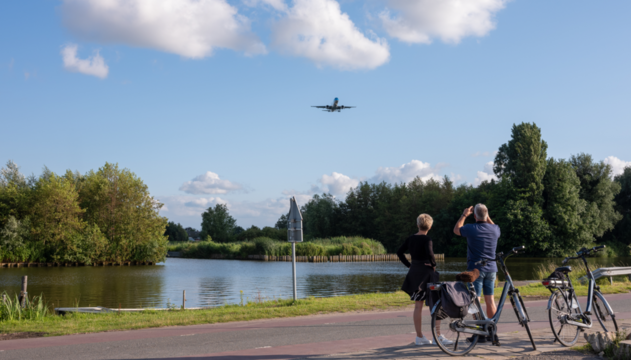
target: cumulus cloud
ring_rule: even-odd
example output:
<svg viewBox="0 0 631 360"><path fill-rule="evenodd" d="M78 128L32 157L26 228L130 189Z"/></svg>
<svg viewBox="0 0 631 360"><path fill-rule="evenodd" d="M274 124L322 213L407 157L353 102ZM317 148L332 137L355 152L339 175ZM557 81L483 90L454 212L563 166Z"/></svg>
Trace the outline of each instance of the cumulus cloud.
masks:
<svg viewBox="0 0 631 360"><path fill-rule="evenodd" d="M495 176L493 169L494 162L490 161L485 164L483 171L479 171L477 172L477 176L475 180L474 185L477 186L481 184L484 181L498 180L497 176Z"/></svg>
<svg viewBox="0 0 631 360"><path fill-rule="evenodd" d="M220 179L219 175L208 170L207 172L194 178L193 180L185 182L180 188L179 190L183 191L189 194L193 194L197 195L204 194L225 194L229 192L241 191L245 191L243 185L226 180Z"/></svg>
<svg viewBox="0 0 631 360"><path fill-rule="evenodd" d="M64 0L61 8L65 26L72 32L90 40L125 44L173 53L189 58L203 58L212 55L214 48L226 48L244 52L248 54L259 54L267 52L265 46L250 30L249 20L238 13L237 9L224 0Z"/></svg>
<svg viewBox="0 0 631 360"><path fill-rule="evenodd" d="M396 14L392 15L389 9L384 10L380 15L384 28L389 35L404 42L430 44L435 37L447 43L458 43L463 38L469 36L483 37L495 28L494 15L504 7L508 0L418 0L414 1L404 0L388 0L389 8L395 10Z"/></svg>
<svg viewBox="0 0 631 360"><path fill-rule="evenodd" d="M333 0L295 0L292 7L287 10L284 17L275 24L273 30L273 46L284 53L309 59L319 66L329 66L343 70L360 69L372 69L384 64L389 60L389 47L386 40L378 38L369 39L357 28L346 13L342 13L339 3Z"/></svg>
<svg viewBox="0 0 631 360"><path fill-rule="evenodd" d="M334 195L340 195L345 194L352 188L356 187L359 183L360 180L351 178L341 173L334 172L330 175L323 175L319 181L323 186L323 192L330 193Z"/></svg>
<svg viewBox="0 0 631 360"><path fill-rule="evenodd" d="M94 55L86 59L81 59L77 57L78 46L75 44L69 44L62 48L61 54L63 59L64 68L69 71L95 76L102 79L107 77L109 69L103 58L100 55L98 51L95 51Z"/></svg>
<svg viewBox="0 0 631 360"><path fill-rule="evenodd" d="M244 0L244 3L248 6L254 7L260 5L258 4L263 4L269 6L274 9L280 11L287 11L287 6L283 0Z"/></svg>
<svg viewBox="0 0 631 360"><path fill-rule="evenodd" d="M400 183L402 182L407 183L413 180L417 177L420 177L424 182L432 178L437 179L441 178L438 174L441 168L447 166L444 164L439 164L433 168L430 163L426 163L418 160L412 160L412 161L397 167L382 167L378 168L375 175L368 181L378 183L384 181L390 183Z"/></svg>
<svg viewBox="0 0 631 360"><path fill-rule="evenodd" d="M625 167L631 167L631 162L627 162L620 159L614 156L608 156L604 161L604 163L610 165L612 169L612 175L614 176L622 174L624 171Z"/></svg>

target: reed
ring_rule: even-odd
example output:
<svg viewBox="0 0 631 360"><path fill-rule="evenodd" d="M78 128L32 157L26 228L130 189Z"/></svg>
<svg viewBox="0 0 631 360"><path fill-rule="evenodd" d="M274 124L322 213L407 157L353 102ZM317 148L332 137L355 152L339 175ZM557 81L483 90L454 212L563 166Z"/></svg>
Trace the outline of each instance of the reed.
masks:
<svg viewBox="0 0 631 360"><path fill-rule="evenodd" d="M25 302L25 307L21 306L18 296L16 294L14 298L12 298L4 291L2 298L4 299L0 303L0 321L12 321L35 320L42 320L49 315L49 310L42 296L34 297L30 300L27 298Z"/></svg>

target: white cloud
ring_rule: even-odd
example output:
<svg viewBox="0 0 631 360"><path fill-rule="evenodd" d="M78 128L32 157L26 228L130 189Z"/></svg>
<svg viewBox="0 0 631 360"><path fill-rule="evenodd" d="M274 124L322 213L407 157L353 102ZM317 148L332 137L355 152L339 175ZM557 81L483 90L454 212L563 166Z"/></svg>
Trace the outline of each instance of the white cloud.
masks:
<svg viewBox="0 0 631 360"><path fill-rule="evenodd" d="M380 15L384 28L389 35L407 43L417 43L430 44L435 37L447 43L457 43L463 38L469 36L483 37L495 28L494 15L505 6L508 0L388 0L388 6L398 12L394 17L387 8Z"/></svg>
<svg viewBox="0 0 631 360"><path fill-rule="evenodd" d="M64 24L74 33L90 40L125 44L173 53L189 58L203 58L212 55L214 48L226 48L244 52L248 54L259 54L267 52L261 41L250 31L249 20L238 13L237 9L224 0L64 0L62 7Z"/></svg>
<svg viewBox="0 0 631 360"><path fill-rule="evenodd" d="M342 13L339 3L333 0L295 0L292 7L288 9L285 16L274 25L273 32L273 45L282 52L292 55L308 58L319 66L329 66L343 70L360 69L372 69L384 64L389 60L389 47L385 39L375 38L371 41L357 28L346 13Z"/></svg>
<svg viewBox="0 0 631 360"><path fill-rule="evenodd" d="M407 183L413 180L417 177L420 177L424 182L432 178L437 179L441 178L438 174L441 168L447 166L444 164L439 164L435 167L431 167L430 163L425 163L418 160L413 160L408 163L402 165L398 167L381 167L376 171L376 175L368 181L378 183L384 181L390 183L400 183L402 182Z"/></svg>
<svg viewBox="0 0 631 360"><path fill-rule="evenodd" d="M497 176L495 176L493 169L494 162L490 161L485 164L483 171L478 171L477 174L474 184L476 186L480 185L483 181L498 180Z"/></svg>
<svg viewBox="0 0 631 360"><path fill-rule="evenodd" d="M199 195L202 194L225 194L229 192L239 191L241 190L245 191L243 185L226 180L220 179L219 175L208 170L207 172L194 178L192 181L187 181L178 189L189 194Z"/></svg>
<svg viewBox="0 0 631 360"><path fill-rule="evenodd" d="M109 69L103 58L100 55L98 51L95 51L94 55L86 59L81 59L77 57L77 52L78 46L75 44L69 44L64 47L61 52L65 69L69 71L83 73L83 74L95 76L103 79L107 77Z"/></svg>
<svg viewBox="0 0 631 360"><path fill-rule="evenodd" d="M359 183L360 180L351 178L341 173L333 172L330 176L325 174L321 178L319 181L323 186L322 191L328 193L335 195L344 195L352 188L356 187Z"/></svg>
<svg viewBox="0 0 631 360"><path fill-rule="evenodd" d="M614 156L608 156L604 161L604 163L610 165L612 169L612 175L614 176L622 174L624 171L625 167L631 167L631 162L627 162L620 159Z"/></svg>

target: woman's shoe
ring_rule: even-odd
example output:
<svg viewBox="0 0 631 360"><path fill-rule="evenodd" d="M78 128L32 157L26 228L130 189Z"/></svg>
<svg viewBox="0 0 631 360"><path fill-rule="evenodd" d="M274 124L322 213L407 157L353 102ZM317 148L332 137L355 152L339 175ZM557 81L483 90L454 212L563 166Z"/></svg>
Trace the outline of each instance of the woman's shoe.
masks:
<svg viewBox="0 0 631 360"><path fill-rule="evenodd" d="M428 345L432 344L432 341L428 339L424 336L423 337L419 337L417 336L415 341L415 345L420 346L424 345Z"/></svg>
<svg viewBox="0 0 631 360"><path fill-rule="evenodd" d="M438 342L439 342L444 345L453 345L454 343L453 341L448 339L441 334L436 341L436 338L435 341Z"/></svg>

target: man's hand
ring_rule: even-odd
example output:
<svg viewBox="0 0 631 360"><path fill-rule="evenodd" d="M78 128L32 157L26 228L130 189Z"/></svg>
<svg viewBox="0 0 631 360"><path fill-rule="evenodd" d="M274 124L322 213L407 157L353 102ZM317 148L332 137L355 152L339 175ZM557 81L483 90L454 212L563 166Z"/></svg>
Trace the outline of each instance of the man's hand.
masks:
<svg viewBox="0 0 631 360"><path fill-rule="evenodd" d="M473 206L469 207L464 210L462 215L458 221L457 222L453 230L453 231L456 235L461 236L460 229L464 225L464 221L465 221L467 217L473 213Z"/></svg>

